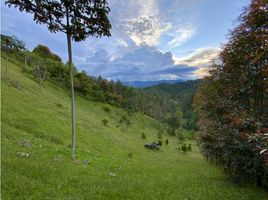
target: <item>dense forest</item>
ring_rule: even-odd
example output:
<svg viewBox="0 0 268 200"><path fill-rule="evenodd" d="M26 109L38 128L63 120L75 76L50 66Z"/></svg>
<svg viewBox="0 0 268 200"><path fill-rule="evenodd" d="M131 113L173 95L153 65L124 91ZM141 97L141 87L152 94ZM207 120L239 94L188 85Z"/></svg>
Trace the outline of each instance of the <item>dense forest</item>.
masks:
<svg viewBox="0 0 268 200"><path fill-rule="evenodd" d="M144 88L143 91L151 95L157 96L162 99L169 99L169 102L178 105L173 109L178 111L179 110L182 114L182 127L189 130L193 130L197 131L198 129L197 123L198 119L197 113L194 111L192 105L195 94L198 87L202 82L202 78L198 80L192 80L170 84L164 83L157 85L149 87Z"/></svg>
<svg viewBox="0 0 268 200"><path fill-rule="evenodd" d="M224 45L220 55L220 61L211 67L209 76L205 78L201 87L199 88L194 101L195 109L198 111L200 119L199 123L200 131L198 141L204 156L222 167L226 173L236 181L243 179L256 179L257 186L268 185L268 80L268 20L268 13L267 0L254 0L249 7L246 8L239 19L239 25L229 33L229 42Z"/></svg>

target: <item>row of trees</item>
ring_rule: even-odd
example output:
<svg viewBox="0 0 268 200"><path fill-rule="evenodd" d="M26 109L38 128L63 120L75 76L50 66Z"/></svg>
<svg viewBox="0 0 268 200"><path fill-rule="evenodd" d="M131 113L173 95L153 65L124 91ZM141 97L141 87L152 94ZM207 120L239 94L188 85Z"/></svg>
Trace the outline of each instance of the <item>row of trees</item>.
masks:
<svg viewBox="0 0 268 200"><path fill-rule="evenodd" d="M239 19L240 24L233 30L229 33L229 42L224 46L220 56L220 61L212 66L209 75L196 95L194 104L200 118L199 124L202 132L199 135L199 143L204 156L221 165L225 172L237 180L243 178L251 179L256 178L257 186L268 185L268 79L268 4L267 0L252 0L250 5L244 11Z"/></svg>

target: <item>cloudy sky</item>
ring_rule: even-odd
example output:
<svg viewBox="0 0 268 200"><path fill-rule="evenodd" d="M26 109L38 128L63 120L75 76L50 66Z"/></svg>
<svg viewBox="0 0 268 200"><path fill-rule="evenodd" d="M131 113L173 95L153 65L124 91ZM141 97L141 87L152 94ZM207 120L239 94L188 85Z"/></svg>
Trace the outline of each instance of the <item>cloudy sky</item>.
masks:
<svg viewBox="0 0 268 200"><path fill-rule="evenodd" d="M74 63L79 70L85 70L89 74L95 76L102 76L108 79L119 79L122 81L132 81L136 80L143 81L184 79L184 80L200 78L204 75L209 64L216 59L221 45L226 41L227 31L236 25L236 20L244 6L248 4L250 0L107 0L111 9L109 16L112 26L112 37L106 38L89 38L83 42L73 44ZM15 35L26 43L27 48L31 50L38 44L42 44L47 46L55 53L61 56L65 62L67 60L66 37L63 33L52 34L47 30L45 25L38 25L32 19L32 15L24 13L20 13L17 9L8 7L4 5L4 0L1 0L1 33L9 35Z"/></svg>

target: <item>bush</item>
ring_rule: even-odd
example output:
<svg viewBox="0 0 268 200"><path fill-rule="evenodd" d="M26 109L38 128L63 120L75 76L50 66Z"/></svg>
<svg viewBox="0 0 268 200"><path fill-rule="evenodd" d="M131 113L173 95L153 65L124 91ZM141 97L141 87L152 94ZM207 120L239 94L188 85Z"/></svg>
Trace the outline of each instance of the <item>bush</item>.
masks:
<svg viewBox="0 0 268 200"><path fill-rule="evenodd" d="M184 154L185 153L189 150L188 149L185 143L181 146L181 149Z"/></svg>
<svg viewBox="0 0 268 200"><path fill-rule="evenodd" d="M146 139L146 136L144 132L141 134L141 138L143 139Z"/></svg>
<svg viewBox="0 0 268 200"><path fill-rule="evenodd" d="M56 106L60 108L63 108L63 105L60 103L56 103Z"/></svg>
<svg viewBox="0 0 268 200"><path fill-rule="evenodd" d="M169 143L169 140L167 138L165 141L166 145L170 144Z"/></svg>
<svg viewBox="0 0 268 200"><path fill-rule="evenodd" d="M108 113L111 111L111 108L107 106L105 106L104 105L103 110Z"/></svg>
<svg viewBox="0 0 268 200"><path fill-rule="evenodd" d="M192 148L190 142L188 145L185 143L183 143L183 144L180 149L179 147L178 149L182 150L183 153L186 153L192 151Z"/></svg>
<svg viewBox="0 0 268 200"><path fill-rule="evenodd" d="M162 146L163 143L162 140L159 140L158 143L159 146Z"/></svg>
<svg viewBox="0 0 268 200"><path fill-rule="evenodd" d="M41 45L40 44L34 48L32 52L35 53L44 58L48 58L56 61L62 62L62 59L60 58L61 57L51 52L49 48L47 46Z"/></svg>
<svg viewBox="0 0 268 200"><path fill-rule="evenodd" d="M107 126L109 121L107 119L103 119L102 122L105 126Z"/></svg>

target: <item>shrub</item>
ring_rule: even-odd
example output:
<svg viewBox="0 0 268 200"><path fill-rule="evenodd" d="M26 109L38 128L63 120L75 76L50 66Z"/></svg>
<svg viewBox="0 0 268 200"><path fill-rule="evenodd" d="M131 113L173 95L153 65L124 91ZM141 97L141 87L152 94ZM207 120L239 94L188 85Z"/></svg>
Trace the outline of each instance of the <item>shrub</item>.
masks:
<svg viewBox="0 0 268 200"><path fill-rule="evenodd" d="M143 139L146 139L146 136L144 132L141 134L141 138Z"/></svg>
<svg viewBox="0 0 268 200"><path fill-rule="evenodd" d="M181 149L184 154L185 153L186 153L188 149L185 143L181 146Z"/></svg>
<svg viewBox="0 0 268 200"><path fill-rule="evenodd" d="M32 52L35 53L44 58L47 58L52 59L56 61L62 62L61 58L59 58L61 57L51 52L49 48L47 46L41 45L40 44L34 48Z"/></svg>
<svg viewBox="0 0 268 200"><path fill-rule="evenodd" d="M106 127L109 121L107 119L103 119L102 122Z"/></svg>
<svg viewBox="0 0 268 200"><path fill-rule="evenodd" d="M166 145L170 144L169 143L169 140L167 138L165 141Z"/></svg>
<svg viewBox="0 0 268 200"><path fill-rule="evenodd" d="M186 153L192 151L192 148L190 142L188 145L185 143L183 143L180 149L178 146L178 149L182 150L183 153Z"/></svg>
<svg viewBox="0 0 268 200"><path fill-rule="evenodd" d="M162 142L163 144L162 140L159 140L158 143L159 146L162 146Z"/></svg>
<svg viewBox="0 0 268 200"><path fill-rule="evenodd" d="M60 103L56 103L56 106L60 108L63 108L63 105Z"/></svg>
<svg viewBox="0 0 268 200"><path fill-rule="evenodd" d="M109 113L111 110L111 108L107 106L104 106L103 109L104 111Z"/></svg>

